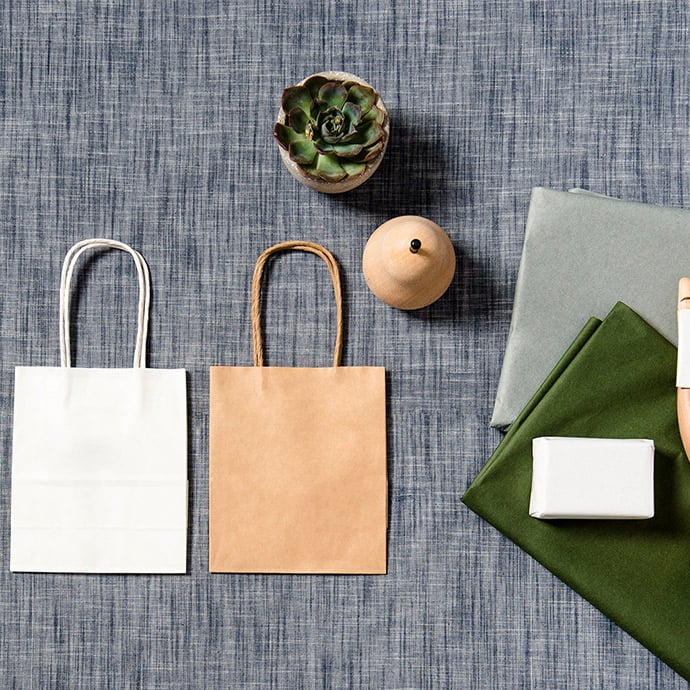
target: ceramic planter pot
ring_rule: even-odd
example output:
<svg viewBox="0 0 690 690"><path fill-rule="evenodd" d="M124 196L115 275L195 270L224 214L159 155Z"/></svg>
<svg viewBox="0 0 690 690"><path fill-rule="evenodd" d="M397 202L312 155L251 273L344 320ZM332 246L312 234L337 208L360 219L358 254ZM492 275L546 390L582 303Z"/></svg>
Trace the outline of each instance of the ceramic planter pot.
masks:
<svg viewBox="0 0 690 690"><path fill-rule="evenodd" d="M291 159L287 150L279 146L281 158L288 171L300 182L308 187L324 193L335 194L346 192L358 187L371 177L381 163L387 147L390 131L388 112L381 98L377 92L378 99L374 105L386 115L382 128L384 132L382 150L371 160L366 162L364 172L354 177L347 177L339 181L327 181L309 174L297 163ZM298 85L304 85L307 80L315 76L321 76L331 81L343 82L352 81L367 87L372 88L367 82L352 74L340 71L323 71L310 76L301 81ZM286 121L286 114L281 106L276 122L284 125Z"/></svg>

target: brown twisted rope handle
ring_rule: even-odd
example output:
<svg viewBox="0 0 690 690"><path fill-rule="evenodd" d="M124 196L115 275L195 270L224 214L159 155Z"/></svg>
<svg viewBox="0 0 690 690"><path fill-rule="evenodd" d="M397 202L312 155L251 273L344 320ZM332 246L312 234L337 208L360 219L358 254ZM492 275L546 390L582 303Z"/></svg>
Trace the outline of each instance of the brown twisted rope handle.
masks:
<svg viewBox="0 0 690 690"><path fill-rule="evenodd" d="M343 323L342 294L339 270L336 260L328 250L317 244L304 241L289 241L274 245L266 250L259 256L254 271L252 282L252 301L251 310L254 356L254 366L264 366L264 358L261 328L261 283L265 266L269 258L273 255L283 251L293 250L312 253L322 258L328 266L334 289L336 304L336 335L333 362L334 367L340 366L343 346Z"/></svg>

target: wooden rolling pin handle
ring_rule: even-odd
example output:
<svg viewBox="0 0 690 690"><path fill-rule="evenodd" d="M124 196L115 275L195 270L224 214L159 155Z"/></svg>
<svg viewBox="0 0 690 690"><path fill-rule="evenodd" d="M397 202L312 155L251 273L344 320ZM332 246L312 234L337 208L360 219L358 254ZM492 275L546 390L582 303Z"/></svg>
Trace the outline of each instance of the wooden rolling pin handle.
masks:
<svg viewBox="0 0 690 690"><path fill-rule="evenodd" d="M686 455L690 460L690 388L679 387L677 390L677 404L678 426ZM678 287L678 311L690 309L690 278L685 277L680 279Z"/></svg>

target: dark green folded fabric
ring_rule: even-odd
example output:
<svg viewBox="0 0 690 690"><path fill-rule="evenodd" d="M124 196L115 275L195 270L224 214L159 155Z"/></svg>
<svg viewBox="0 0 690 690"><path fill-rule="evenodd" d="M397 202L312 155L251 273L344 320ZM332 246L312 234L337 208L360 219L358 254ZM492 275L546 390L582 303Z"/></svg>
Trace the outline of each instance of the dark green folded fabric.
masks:
<svg viewBox="0 0 690 690"><path fill-rule="evenodd" d="M677 671L690 680L690 464L684 455L677 427L675 378L676 348L624 304L618 303L603 322L592 318L530 402L462 498L465 503ZM655 518L641 521L542 521L528 516L531 482L532 438L541 436L569 436L654 439L655 445Z"/></svg>

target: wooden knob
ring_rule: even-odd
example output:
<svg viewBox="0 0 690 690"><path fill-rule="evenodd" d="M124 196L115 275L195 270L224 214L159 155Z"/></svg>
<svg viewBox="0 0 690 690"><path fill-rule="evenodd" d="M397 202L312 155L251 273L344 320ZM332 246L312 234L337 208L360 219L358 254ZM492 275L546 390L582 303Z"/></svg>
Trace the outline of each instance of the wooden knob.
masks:
<svg viewBox="0 0 690 690"><path fill-rule="evenodd" d="M444 231L434 221L418 216L401 216L387 221L374 231L366 245L363 256L363 270L366 282L374 294L388 305L405 310L419 309L432 303L443 295L451 283L455 270L455 253L452 243Z"/></svg>
<svg viewBox="0 0 690 690"><path fill-rule="evenodd" d="M678 289L678 309L690 309L690 278L684 277L679 280Z"/></svg>

